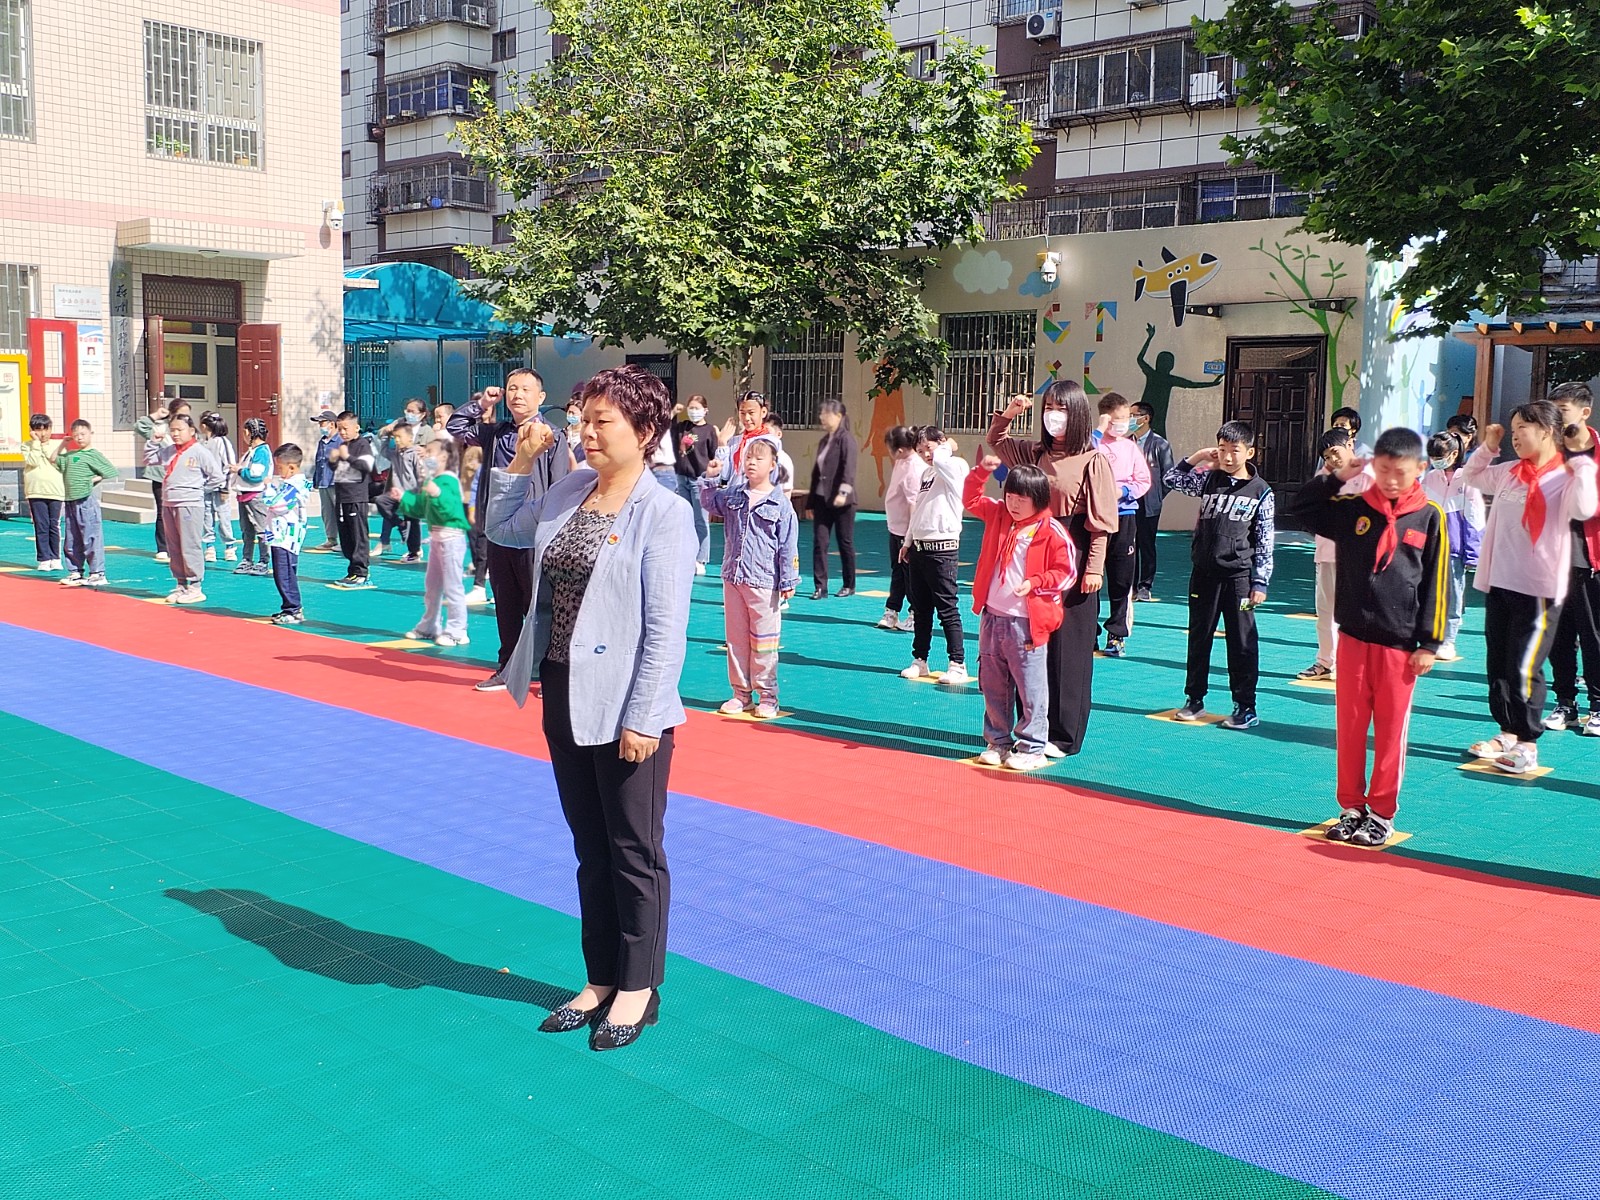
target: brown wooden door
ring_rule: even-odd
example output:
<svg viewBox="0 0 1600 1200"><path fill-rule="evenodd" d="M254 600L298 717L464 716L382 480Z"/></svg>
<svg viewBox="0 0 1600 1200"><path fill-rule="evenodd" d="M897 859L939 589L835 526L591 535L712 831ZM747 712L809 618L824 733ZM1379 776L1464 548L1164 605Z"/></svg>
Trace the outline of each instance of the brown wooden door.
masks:
<svg viewBox="0 0 1600 1200"><path fill-rule="evenodd" d="M241 431L246 420L258 417L266 421L269 429L268 444L275 447L280 443L279 414L281 391L281 326L276 324L241 324L237 332L238 396L237 419Z"/></svg>
<svg viewBox="0 0 1600 1200"><path fill-rule="evenodd" d="M1254 428L1256 439L1256 467L1275 491L1280 525L1292 527L1287 517L1301 483L1314 474L1318 464L1317 443L1323 427L1323 386L1326 353L1324 338L1247 339L1235 338L1228 340L1228 369L1224 419L1244 421Z"/></svg>
<svg viewBox="0 0 1600 1200"><path fill-rule="evenodd" d="M165 362L164 319L158 315L145 318L144 354L146 373L146 392L150 410L156 408L156 399L164 394L165 380Z"/></svg>

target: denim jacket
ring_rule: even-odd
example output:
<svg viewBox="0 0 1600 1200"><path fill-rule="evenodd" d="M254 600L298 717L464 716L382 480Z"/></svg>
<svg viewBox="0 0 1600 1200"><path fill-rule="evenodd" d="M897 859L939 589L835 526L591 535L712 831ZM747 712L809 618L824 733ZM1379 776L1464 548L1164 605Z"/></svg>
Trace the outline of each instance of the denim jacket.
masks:
<svg viewBox="0 0 1600 1200"><path fill-rule="evenodd" d="M793 506L776 486L752 504L752 495L744 488L718 488L715 480L702 480L699 495L706 515L720 517L724 523L724 552L721 571L722 581L764 590L787 591L798 587L798 520Z"/></svg>
<svg viewBox="0 0 1600 1200"><path fill-rule="evenodd" d="M599 554L578 612L570 644L570 706L573 738L578 745L595 746L618 741L625 729L652 738L686 720L678 690L686 653L686 635L698 540L688 502L661 486L647 469L617 516ZM552 588L541 576L546 549L596 486L597 473L587 467L558 479L547 491L533 495L535 475L512 475L497 467L491 473L485 532L496 545L533 550L533 601L504 678L519 707L525 702L531 680L548 647L552 621Z"/></svg>

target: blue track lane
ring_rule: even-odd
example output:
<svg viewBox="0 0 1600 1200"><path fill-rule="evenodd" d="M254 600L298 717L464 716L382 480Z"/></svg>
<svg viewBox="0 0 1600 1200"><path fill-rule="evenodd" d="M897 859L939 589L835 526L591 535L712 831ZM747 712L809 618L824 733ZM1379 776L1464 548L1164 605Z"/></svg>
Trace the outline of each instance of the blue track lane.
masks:
<svg viewBox="0 0 1600 1200"><path fill-rule="evenodd" d="M1600 1039L1580 1031L1292 959L1065 898L831 832L676 794L670 810L668 850L674 873L673 953L806 1000L921 1045L1350 1198L1477 1197L1577 1200L1600 1195L1595 1113L1600 1111ZM7 711L149 765L558 911L576 912L570 848L547 763L327 705L0 624L0 660L8 663ZM239 769L240 756L191 751L164 734L203 713L204 745L270 747L271 770ZM435 769L407 777L390 766L402 738L411 762L451 762L464 794L442 798ZM361 776L328 771L331 747L341 760L373 765ZM250 887L245 878L209 883Z"/></svg>

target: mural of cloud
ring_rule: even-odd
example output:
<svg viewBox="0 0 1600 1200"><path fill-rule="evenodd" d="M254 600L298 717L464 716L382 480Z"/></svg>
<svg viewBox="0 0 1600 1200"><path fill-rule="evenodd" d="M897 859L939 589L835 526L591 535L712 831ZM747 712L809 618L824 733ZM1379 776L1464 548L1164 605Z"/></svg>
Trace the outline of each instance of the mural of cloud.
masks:
<svg viewBox="0 0 1600 1200"><path fill-rule="evenodd" d="M954 267L953 275L958 284L968 293L992 294L1009 288L1013 270L1012 265L996 251L967 250Z"/></svg>
<svg viewBox="0 0 1600 1200"><path fill-rule="evenodd" d="M1033 270L1025 279L1018 289L1020 295L1030 297L1042 297L1056 290L1059 285L1059 277L1054 281L1047 284L1038 270Z"/></svg>

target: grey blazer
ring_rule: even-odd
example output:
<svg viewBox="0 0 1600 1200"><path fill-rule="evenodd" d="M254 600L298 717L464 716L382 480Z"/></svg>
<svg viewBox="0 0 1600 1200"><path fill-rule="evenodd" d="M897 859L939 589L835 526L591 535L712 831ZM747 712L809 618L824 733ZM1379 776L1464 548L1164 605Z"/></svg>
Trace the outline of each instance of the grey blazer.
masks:
<svg viewBox="0 0 1600 1200"><path fill-rule="evenodd" d="M613 523L611 536L603 543L575 622L570 649L570 705L574 742L588 747L616 742L625 729L653 738L686 720L678 690L684 661L697 541L689 503L664 487L646 470ZM549 645L552 618L552 591L541 575L545 550L593 490L598 474L583 466L536 497L529 496L532 476L514 476L499 468L492 470L485 533L497 545L533 549L534 599L504 678L519 707L524 704L531 680Z"/></svg>

